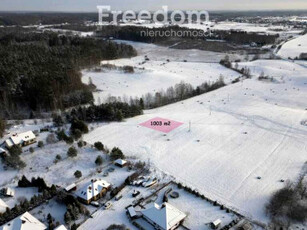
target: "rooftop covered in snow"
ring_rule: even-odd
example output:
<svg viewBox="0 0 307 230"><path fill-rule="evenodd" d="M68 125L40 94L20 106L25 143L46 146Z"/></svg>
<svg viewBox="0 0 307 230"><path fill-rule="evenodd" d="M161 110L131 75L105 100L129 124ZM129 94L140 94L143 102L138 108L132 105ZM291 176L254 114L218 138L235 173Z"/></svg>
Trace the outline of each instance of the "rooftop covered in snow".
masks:
<svg viewBox="0 0 307 230"><path fill-rule="evenodd" d="M89 200L93 198L99 194L103 189L107 189L110 187L110 183L100 179L94 179L96 180L92 180L89 182L77 192L77 196L85 200Z"/></svg>
<svg viewBox="0 0 307 230"><path fill-rule="evenodd" d="M4 225L0 227L0 230L43 230L47 229L47 227L37 219L29 213L27 212L25 212L25 213L9 222Z"/></svg>
<svg viewBox="0 0 307 230"><path fill-rule="evenodd" d="M161 229L167 230L172 229L180 223L186 216L187 215L170 204L165 202L161 206L155 203L152 207L142 211L143 216L148 220L153 223L157 225Z"/></svg>

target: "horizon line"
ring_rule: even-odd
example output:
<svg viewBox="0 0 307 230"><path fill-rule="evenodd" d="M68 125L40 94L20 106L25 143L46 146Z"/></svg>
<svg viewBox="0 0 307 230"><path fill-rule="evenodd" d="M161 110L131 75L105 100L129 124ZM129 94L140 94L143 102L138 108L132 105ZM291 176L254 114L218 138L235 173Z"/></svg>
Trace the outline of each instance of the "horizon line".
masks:
<svg viewBox="0 0 307 230"><path fill-rule="evenodd" d="M48 11L42 10L0 10L0 13L96 13L99 11L68 11L52 10ZM246 10L230 10L232 9L226 10L208 10L206 11L217 12L280 12L295 11L306 12L307 14L307 8L305 9L277 9L279 10L273 9L264 9L252 10L254 9ZM184 10L180 9L183 11L188 11L192 9L186 10ZM135 10L135 12L138 12L142 10L140 10ZM168 10L171 11L175 11L173 10ZM154 11L156 10L151 10Z"/></svg>

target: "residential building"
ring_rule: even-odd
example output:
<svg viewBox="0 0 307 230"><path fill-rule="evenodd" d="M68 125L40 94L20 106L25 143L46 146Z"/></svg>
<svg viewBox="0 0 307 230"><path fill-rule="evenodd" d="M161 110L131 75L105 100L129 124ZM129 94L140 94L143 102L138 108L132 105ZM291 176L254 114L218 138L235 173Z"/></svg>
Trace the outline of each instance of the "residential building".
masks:
<svg viewBox="0 0 307 230"><path fill-rule="evenodd" d="M153 207L141 211L143 218L156 228L154 229L163 230L173 230L177 228L184 220L186 218L186 214L176 208L170 204L166 202L165 201L162 205L154 204Z"/></svg>
<svg viewBox="0 0 307 230"><path fill-rule="evenodd" d="M28 212L25 212L25 213L18 217L14 219L0 227L0 230L46 230L47 228L47 226L42 223Z"/></svg>
<svg viewBox="0 0 307 230"><path fill-rule="evenodd" d="M92 202L90 201L95 201L99 199L104 196L111 187L110 183L100 179L94 179L96 180L92 180L79 190L77 192L78 199L82 202L86 204L90 204Z"/></svg>
<svg viewBox="0 0 307 230"><path fill-rule="evenodd" d="M12 135L11 137L6 140L5 140L4 144L6 148L10 148L15 145L17 145L21 147L26 146L32 144L36 142L36 138L35 134L31 131L28 131L23 133L17 134L17 133Z"/></svg>
<svg viewBox="0 0 307 230"><path fill-rule="evenodd" d="M0 200L0 213L3 213L7 211L5 210L9 207L8 206L1 198Z"/></svg>

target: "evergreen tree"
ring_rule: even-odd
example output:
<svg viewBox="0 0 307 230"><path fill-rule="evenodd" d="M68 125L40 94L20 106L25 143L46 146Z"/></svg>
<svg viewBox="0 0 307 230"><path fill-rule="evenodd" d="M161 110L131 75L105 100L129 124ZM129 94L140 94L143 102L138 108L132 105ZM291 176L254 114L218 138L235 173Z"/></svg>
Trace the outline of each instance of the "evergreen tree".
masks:
<svg viewBox="0 0 307 230"><path fill-rule="evenodd" d="M97 156L96 161L95 159L95 164L98 165L102 165L103 163L103 158L101 156Z"/></svg>
<svg viewBox="0 0 307 230"><path fill-rule="evenodd" d="M5 120L4 120L0 118L0 137L2 138L4 134L5 130L6 124Z"/></svg>
<svg viewBox="0 0 307 230"><path fill-rule="evenodd" d="M81 178L82 176L82 172L78 170L76 172L75 170L74 176L77 178Z"/></svg>
<svg viewBox="0 0 307 230"><path fill-rule="evenodd" d="M69 148L67 152L67 155L70 157L76 157L78 153L75 147L73 147L73 146Z"/></svg>

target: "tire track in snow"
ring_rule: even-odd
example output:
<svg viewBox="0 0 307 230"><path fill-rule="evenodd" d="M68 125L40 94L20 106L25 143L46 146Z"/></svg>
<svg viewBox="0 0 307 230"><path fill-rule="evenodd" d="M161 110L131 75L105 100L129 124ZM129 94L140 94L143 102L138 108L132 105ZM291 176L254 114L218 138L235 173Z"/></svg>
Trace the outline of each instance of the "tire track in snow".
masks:
<svg viewBox="0 0 307 230"><path fill-rule="evenodd" d="M285 138L286 140L286 135L291 128L292 130L292 125L289 129L288 127L286 131L285 131L281 140L269 155L262 161L258 164L257 165L245 178L229 197L230 200L233 199L233 198L242 187L246 184L246 180L248 180L254 173L256 171L263 165L265 164L267 160L273 156L284 142Z"/></svg>

